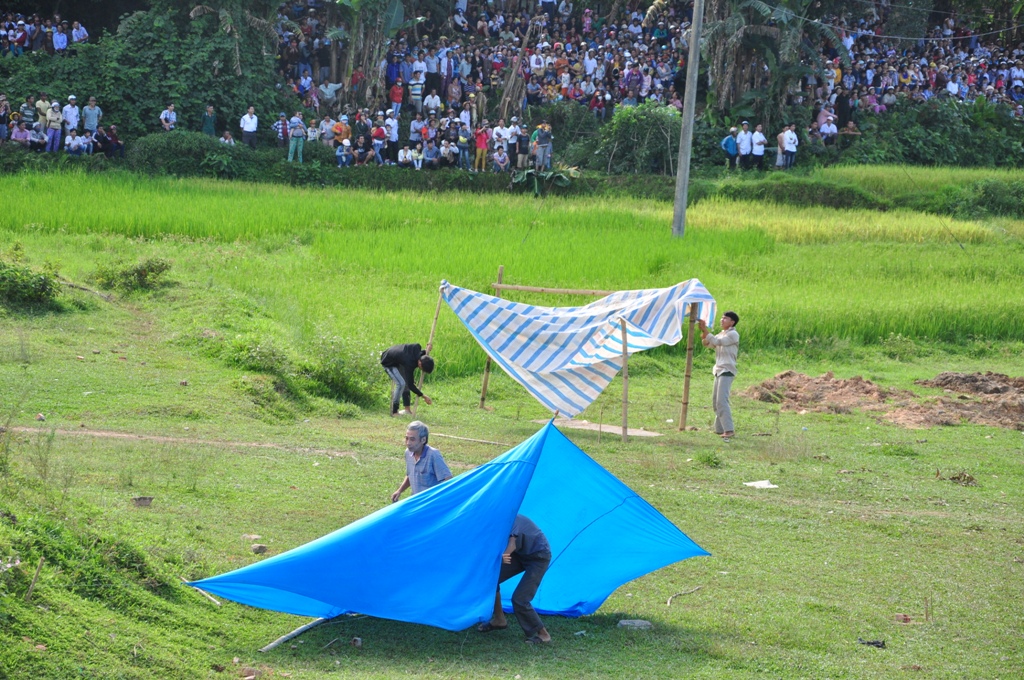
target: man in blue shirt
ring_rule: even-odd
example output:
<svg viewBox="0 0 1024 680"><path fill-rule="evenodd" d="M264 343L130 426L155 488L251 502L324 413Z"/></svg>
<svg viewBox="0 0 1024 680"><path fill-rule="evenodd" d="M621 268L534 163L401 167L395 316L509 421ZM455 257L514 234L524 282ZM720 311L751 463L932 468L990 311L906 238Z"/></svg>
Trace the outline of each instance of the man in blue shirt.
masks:
<svg viewBox="0 0 1024 680"><path fill-rule="evenodd" d="M477 627L481 633L508 628L508 624L501 604L500 584L522 572L522 578L512 594L513 613L525 633L527 643L536 644L551 642L551 637L532 605L532 601L550 564L551 558L551 549L547 538L535 523L526 516L517 515L509 532L509 539L503 554L494 608L490 621L482 623Z"/></svg>
<svg viewBox="0 0 1024 680"><path fill-rule="evenodd" d="M405 457L407 474L398 488L391 496L392 502L397 502L404 491L410 488L413 495L451 479L452 475L438 449L428 446L429 431L426 425L419 421L414 421L408 426L405 437L406 450Z"/></svg>

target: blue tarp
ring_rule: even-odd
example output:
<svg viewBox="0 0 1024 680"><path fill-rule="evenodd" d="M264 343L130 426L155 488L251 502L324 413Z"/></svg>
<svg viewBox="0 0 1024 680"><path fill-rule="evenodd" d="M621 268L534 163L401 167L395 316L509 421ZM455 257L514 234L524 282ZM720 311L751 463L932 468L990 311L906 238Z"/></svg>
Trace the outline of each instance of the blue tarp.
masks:
<svg viewBox="0 0 1024 680"><path fill-rule="evenodd" d="M458 631L490 618L502 555L515 514L527 515L544 531L552 547L552 563L533 602L540 613L577 617L594 612L615 589L626 582L679 560L709 554L685 535L665 517L566 438L551 422L534 436L496 459L431 489L384 508L320 539L241 569L192 583L198 588L247 605L299 615L327 618L353 612ZM519 577L502 584L503 603L510 612L509 597Z"/></svg>

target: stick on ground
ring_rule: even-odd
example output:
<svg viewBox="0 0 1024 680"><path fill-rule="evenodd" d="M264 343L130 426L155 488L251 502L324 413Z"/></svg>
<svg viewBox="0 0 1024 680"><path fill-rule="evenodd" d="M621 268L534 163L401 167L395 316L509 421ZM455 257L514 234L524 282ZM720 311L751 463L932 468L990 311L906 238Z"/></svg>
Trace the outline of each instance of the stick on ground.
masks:
<svg viewBox="0 0 1024 680"><path fill-rule="evenodd" d="M24 599L25 602L29 602L35 587L45 560L45 557L40 557L34 576L26 593Z"/></svg>
<svg viewBox="0 0 1024 680"><path fill-rule="evenodd" d="M190 584L187 580L182 577L179 577L181 581L201 594L217 606L221 606L221 603L205 591Z"/></svg>
<svg viewBox="0 0 1024 680"><path fill-rule="evenodd" d="M666 603L666 606L671 606L673 599L679 596L691 594L696 592L703 588L702 586L698 586L690 590L676 593L669 597Z"/></svg>
<svg viewBox="0 0 1024 680"><path fill-rule="evenodd" d="M281 644L290 640L298 636L312 628L329 620L326 618L318 618L281 637L258 650L262 653L268 652Z"/></svg>

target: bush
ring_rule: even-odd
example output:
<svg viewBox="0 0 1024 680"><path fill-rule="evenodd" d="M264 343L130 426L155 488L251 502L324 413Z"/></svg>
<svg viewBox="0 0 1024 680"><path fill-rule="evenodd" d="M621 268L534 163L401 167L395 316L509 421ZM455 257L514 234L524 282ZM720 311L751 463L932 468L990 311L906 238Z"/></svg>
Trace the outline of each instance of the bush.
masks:
<svg viewBox="0 0 1024 680"><path fill-rule="evenodd" d="M0 260L0 302L10 306L29 307L37 306L48 307L55 304L61 291L61 285L56 275L52 272L36 271L27 266Z"/></svg>
<svg viewBox="0 0 1024 680"><path fill-rule="evenodd" d="M681 116L676 109L655 103L646 103L635 107L617 107L611 118L600 130L600 142L590 167L613 173L649 173L674 175L681 125Z"/></svg>
<svg viewBox="0 0 1024 680"><path fill-rule="evenodd" d="M166 272L170 270L171 264L168 260L153 258L134 265L118 262L100 267L94 275L94 280L103 288L128 292L153 289Z"/></svg>

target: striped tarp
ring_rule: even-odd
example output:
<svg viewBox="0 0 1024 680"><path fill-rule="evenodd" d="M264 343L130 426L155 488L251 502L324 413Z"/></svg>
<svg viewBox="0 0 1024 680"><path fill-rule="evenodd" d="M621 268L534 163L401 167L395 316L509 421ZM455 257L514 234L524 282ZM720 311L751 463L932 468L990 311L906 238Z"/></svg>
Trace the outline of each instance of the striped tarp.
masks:
<svg viewBox="0 0 1024 680"><path fill-rule="evenodd" d="M682 339L682 327L690 303L697 303L699 317L711 324L715 316L715 300L699 280L692 279L668 288L616 292L586 306L554 308L517 303L442 282L441 291L445 300L491 358L547 408L570 417L580 413L599 396L621 369L623 364L620 320L625 319L627 326L627 350L630 354L662 345L674 345Z"/></svg>

